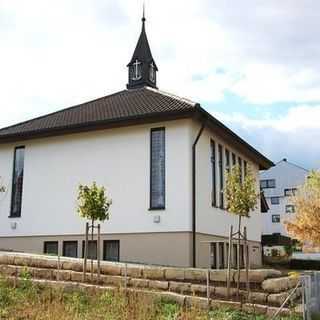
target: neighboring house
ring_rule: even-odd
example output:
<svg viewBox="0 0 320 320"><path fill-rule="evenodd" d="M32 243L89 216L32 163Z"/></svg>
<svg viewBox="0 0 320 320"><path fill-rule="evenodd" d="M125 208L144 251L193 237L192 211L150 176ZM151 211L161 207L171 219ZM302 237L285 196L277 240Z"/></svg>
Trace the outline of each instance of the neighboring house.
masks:
<svg viewBox="0 0 320 320"><path fill-rule="evenodd" d="M43 253L59 253L66 256L81 257L83 252L84 228L85 222L75 213L78 184L90 184L94 181L106 187L113 201L110 220L102 224L102 244L101 253L103 259L180 266L215 267L226 267L226 253L230 224L237 225L237 218L226 211L226 205L223 192L227 170L236 163L241 165L243 174L249 165L257 178L257 191L259 170L269 168L274 164L203 109L199 104L157 89L157 66L152 56L145 31L145 19L143 18L142 32L128 67L128 89L0 130L0 174L8 183L8 195L0 205L0 245L1 249ZM249 249L252 266L261 264L261 220L260 204L250 219L243 219L248 228ZM89 247L90 255L96 257L96 242L92 242Z"/></svg>
<svg viewBox="0 0 320 320"><path fill-rule="evenodd" d="M260 186L268 203L269 211L263 214L263 243L270 246L278 248L285 245L290 244L290 239L286 230L284 223L285 220L290 218L295 212L295 208L292 202L292 198L298 187L304 183L308 175L308 170L307 170L287 161L287 159L283 159L274 166L268 170L261 172L260 177ZM268 248L268 253L272 249Z"/></svg>

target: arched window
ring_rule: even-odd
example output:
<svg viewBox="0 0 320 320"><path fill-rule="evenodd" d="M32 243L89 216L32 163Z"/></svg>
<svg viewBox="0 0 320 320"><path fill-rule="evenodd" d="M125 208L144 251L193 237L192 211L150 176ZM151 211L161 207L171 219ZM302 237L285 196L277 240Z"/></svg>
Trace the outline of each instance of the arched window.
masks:
<svg viewBox="0 0 320 320"><path fill-rule="evenodd" d="M142 66L141 61L140 63L137 59L133 64L132 75L132 80L137 80L141 79L142 75Z"/></svg>

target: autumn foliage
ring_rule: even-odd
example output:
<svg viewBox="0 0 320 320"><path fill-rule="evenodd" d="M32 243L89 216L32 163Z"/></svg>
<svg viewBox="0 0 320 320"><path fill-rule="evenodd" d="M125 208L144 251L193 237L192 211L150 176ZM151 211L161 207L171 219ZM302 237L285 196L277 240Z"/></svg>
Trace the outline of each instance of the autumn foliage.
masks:
<svg viewBox="0 0 320 320"><path fill-rule="evenodd" d="M290 220L285 222L288 233L294 238L302 242L309 242L316 246L320 246L320 172L312 171L309 176L304 185L299 188L296 194L293 199L293 202L296 208L296 213L294 217Z"/></svg>

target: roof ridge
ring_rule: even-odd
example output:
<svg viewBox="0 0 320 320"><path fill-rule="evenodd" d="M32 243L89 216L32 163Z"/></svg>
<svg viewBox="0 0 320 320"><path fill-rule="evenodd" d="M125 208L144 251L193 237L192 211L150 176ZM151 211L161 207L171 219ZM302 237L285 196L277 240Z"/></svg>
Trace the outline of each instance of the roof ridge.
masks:
<svg viewBox="0 0 320 320"><path fill-rule="evenodd" d="M170 97L179 101L181 101L190 105L194 107L197 105L199 105L199 103L193 101L187 98L178 96L179 95L173 94L162 90L156 89L148 86L144 87L144 88L151 91L156 92L163 95Z"/></svg>
<svg viewBox="0 0 320 320"><path fill-rule="evenodd" d="M0 133L5 130L21 125L26 124L33 121L41 119L63 112L80 107L85 104L90 103L101 100L106 98L111 97L118 94L123 92L127 90L122 90L108 95L90 100L82 103L65 108L43 115L33 118L23 121L16 123L15 124L0 128Z"/></svg>
<svg viewBox="0 0 320 320"><path fill-rule="evenodd" d="M280 164L278 163L284 162L289 163L291 165L303 170L307 172L309 172L309 170L304 168L305 167L303 167L292 162L287 160L287 159L285 160L283 159L279 161L274 165Z"/></svg>

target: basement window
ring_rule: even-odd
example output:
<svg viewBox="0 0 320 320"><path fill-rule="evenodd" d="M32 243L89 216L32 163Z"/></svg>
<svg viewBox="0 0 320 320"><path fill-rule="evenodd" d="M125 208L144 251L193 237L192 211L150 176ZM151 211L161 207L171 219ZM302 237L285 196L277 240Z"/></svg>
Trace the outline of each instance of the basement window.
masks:
<svg viewBox="0 0 320 320"><path fill-rule="evenodd" d="M53 255L58 255L58 241L45 241L44 244L44 254Z"/></svg>

